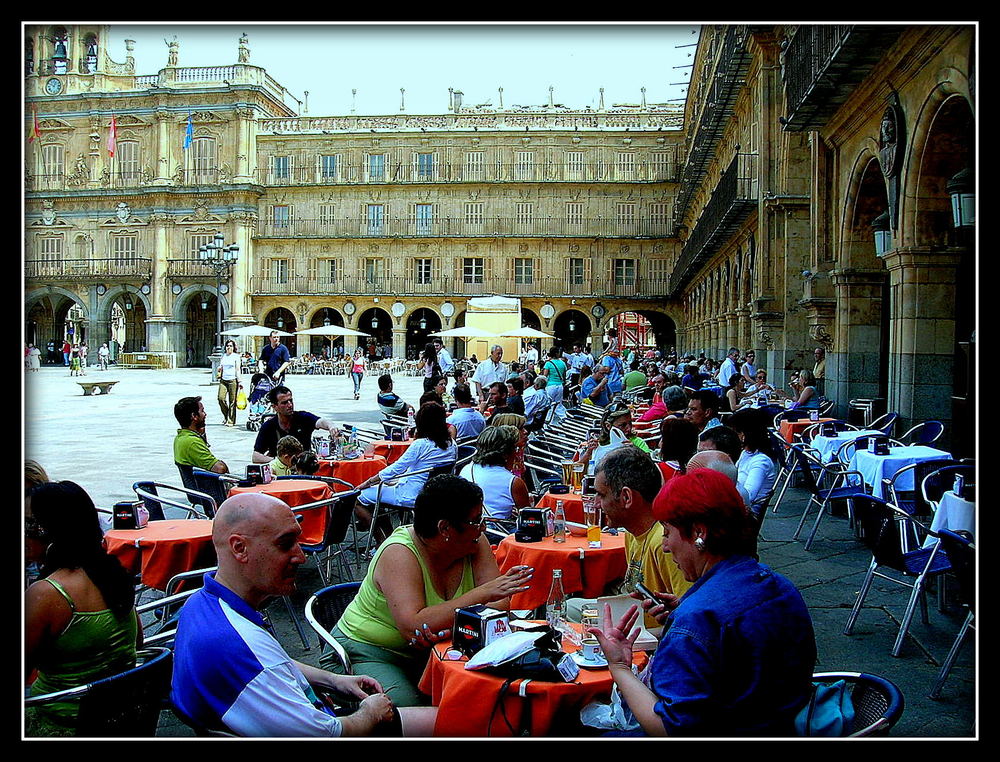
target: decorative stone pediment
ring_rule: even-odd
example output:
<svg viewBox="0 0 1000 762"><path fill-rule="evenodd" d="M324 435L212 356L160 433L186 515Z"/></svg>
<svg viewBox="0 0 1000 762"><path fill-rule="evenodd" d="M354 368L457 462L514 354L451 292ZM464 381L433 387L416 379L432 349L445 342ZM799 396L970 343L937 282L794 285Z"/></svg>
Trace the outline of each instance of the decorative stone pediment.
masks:
<svg viewBox="0 0 1000 762"><path fill-rule="evenodd" d="M30 228L59 229L67 229L75 227L68 223L57 215L52 200L47 199L42 202L42 214L41 219L36 220L29 225Z"/></svg>
<svg viewBox="0 0 1000 762"><path fill-rule="evenodd" d="M72 125L60 119L48 118L39 121L39 130L70 130L74 129Z"/></svg>
<svg viewBox="0 0 1000 762"><path fill-rule="evenodd" d="M123 201L118 204L116 208L114 217L106 219L100 223L100 227L111 227L124 225L147 226L148 222L135 216L127 203ZM125 229L118 232L130 232Z"/></svg>
<svg viewBox="0 0 1000 762"><path fill-rule="evenodd" d="M191 117L192 123L196 124L217 123L228 121L228 118L211 111L201 111L192 113ZM179 119L178 123L187 125L187 115L184 115L183 118Z"/></svg>
<svg viewBox="0 0 1000 762"><path fill-rule="evenodd" d="M177 224L203 224L207 225L218 224L225 224L226 218L212 213L208 208L208 204L206 199L197 199L193 213L176 219ZM207 230L204 232L216 232L213 230Z"/></svg>
<svg viewBox="0 0 1000 762"><path fill-rule="evenodd" d="M126 127L142 127L146 126L146 122L130 114L125 114L120 116L116 116L116 123L119 128Z"/></svg>

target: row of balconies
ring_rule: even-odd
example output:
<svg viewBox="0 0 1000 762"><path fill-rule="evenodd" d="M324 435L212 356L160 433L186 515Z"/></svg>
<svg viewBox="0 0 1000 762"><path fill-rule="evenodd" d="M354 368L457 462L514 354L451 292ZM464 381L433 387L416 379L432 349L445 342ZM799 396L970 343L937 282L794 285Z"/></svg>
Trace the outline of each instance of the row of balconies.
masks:
<svg viewBox="0 0 1000 762"><path fill-rule="evenodd" d="M536 217L529 220L513 217L485 217L480 221L470 221L465 218L446 218L424 219L409 216L405 217L367 218L266 220L258 222L256 238L303 238L444 237L495 237L499 236L522 237L649 237L664 238L673 236L673 222L667 220L643 218L624 220L598 218L569 221L564 218Z"/></svg>
<svg viewBox="0 0 1000 762"><path fill-rule="evenodd" d="M517 296L540 296L662 298L668 286L668 277L643 277L627 275L616 277L495 276L484 272L476 275L453 276L429 275L396 275L374 276L357 273L336 278L312 275L260 273L251 279L251 293L255 295L342 294L432 295L439 296L458 294L474 296L489 293ZM152 273L152 260L145 258L129 259L31 260L25 262L25 279L50 282L60 280L87 282L120 279L149 281ZM188 278L212 282L216 278L212 269L194 260L168 260L166 277L175 279Z"/></svg>
<svg viewBox="0 0 1000 762"><path fill-rule="evenodd" d="M465 163L436 163L432 166L398 163L373 172L367 164L343 162L334 167L304 166L284 168L258 168L256 176L260 184L271 186L286 186L306 184L357 184L517 182L676 182L676 164L638 162L625 166L613 162L565 163L546 162L537 164L509 163L491 163L473 167Z"/></svg>
<svg viewBox="0 0 1000 762"><path fill-rule="evenodd" d="M335 170L312 167L302 167L279 170L260 168L255 172L256 181L263 186L284 187L306 185L379 185L429 183L560 182L677 182L675 165L664 167L642 163L628 168L599 163L580 165L552 164L525 167L515 164L502 164L472 169L462 165L438 165L429 170L407 165L392 166L380 173L372 173L363 165L343 165ZM27 175L26 191L67 190L86 187L91 177L65 171ZM231 171L216 168L178 170L169 178L174 185L214 185L231 183L234 175ZM102 187L137 188L152 183L153 175L149 167L137 167L127 170L105 171L96 180Z"/></svg>
<svg viewBox="0 0 1000 762"><path fill-rule="evenodd" d="M282 275L264 274L252 277L251 290L254 295L290 295L315 293L348 295L367 294L409 296L430 295L437 296L460 295L477 296L490 293L510 296L660 298L666 293L667 278L626 277L622 278L590 277L505 277L486 274L478 276L435 276L420 278L409 275L372 276L357 274L333 279L307 275Z"/></svg>

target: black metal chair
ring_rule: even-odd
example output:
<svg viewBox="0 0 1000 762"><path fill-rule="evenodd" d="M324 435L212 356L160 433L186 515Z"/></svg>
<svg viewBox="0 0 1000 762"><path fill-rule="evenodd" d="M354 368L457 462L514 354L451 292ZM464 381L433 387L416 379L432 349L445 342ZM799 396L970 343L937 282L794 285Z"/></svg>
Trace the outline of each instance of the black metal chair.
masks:
<svg viewBox="0 0 1000 762"><path fill-rule="evenodd" d="M954 664L969 629L975 629L975 590L976 584L975 547L971 538L945 529L937 534L959 583L960 594L963 604L968 607L968 612L952 645L929 697L933 699L939 698L944 684Z"/></svg>
<svg viewBox="0 0 1000 762"><path fill-rule="evenodd" d="M216 503L210 495L196 490L183 488L152 481L139 481L132 484L132 489L143 503L149 512L151 521L166 519L164 509L168 506L180 510L187 514L187 518L194 518L205 519L214 514L217 507ZM187 498L187 502L160 494L163 491L171 491L180 493Z"/></svg>
<svg viewBox="0 0 1000 762"><path fill-rule="evenodd" d="M931 445L937 441L942 435L944 431L944 423L934 420L930 420L917 424L898 438L907 445Z"/></svg>
<svg viewBox="0 0 1000 762"><path fill-rule="evenodd" d="M231 474L221 474L200 468L192 467L191 472L196 489L211 496L218 506L227 499L229 491L233 486L239 486L242 481L238 476ZM214 508L208 517L214 519ZM184 468L178 464L179 469Z"/></svg>
<svg viewBox="0 0 1000 762"><path fill-rule="evenodd" d="M956 475L962 475L967 485L974 485L976 466L971 463L960 463L956 465L945 465L932 471L926 475L920 483L920 491L923 501L936 511L938 505L944 492L952 489Z"/></svg>
<svg viewBox="0 0 1000 762"><path fill-rule="evenodd" d="M897 412L889 412L872 422L867 428L873 430L878 430L887 436L891 436L899 416Z"/></svg>
<svg viewBox="0 0 1000 762"><path fill-rule="evenodd" d="M467 443L457 445L457 454L456 463L454 469L454 473L458 473L467 465L471 462L477 451L477 446L474 444Z"/></svg>
<svg viewBox="0 0 1000 762"><path fill-rule="evenodd" d="M170 691L172 667L172 653L167 647L145 648L137 652L137 665L131 669L76 688L25 698L24 708L37 707L58 702L77 701L79 706L74 735L80 737L151 737L155 735L161 709Z"/></svg>
<svg viewBox="0 0 1000 762"><path fill-rule="evenodd" d="M901 717L905 706L904 696L898 687L889 680L872 674L855 672L825 672L813 674L813 683L831 683L842 680L851 686L851 700L854 710L854 719L851 727L845 735L852 738L874 736L885 736Z"/></svg>
<svg viewBox="0 0 1000 762"><path fill-rule="evenodd" d="M336 493L329 498L310 504L293 508L293 513L300 515L307 510L322 510L327 512L323 536L319 543L311 544L300 544L301 549L309 556L316 557L317 568L324 586L328 584L331 562L336 556L341 576L346 574L348 579L354 579L347 566L344 562L342 545L345 541L352 523L357 497L361 491L357 489ZM355 553L357 553L357 542L355 536Z"/></svg>
<svg viewBox="0 0 1000 762"><path fill-rule="evenodd" d="M907 552L903 550L899 530L895 525L898 521L917 523L912 517L890 504L873 496L859 493L853 497L855 517L864 542L873 554L866 576L844 630L844 635L850 635L861 611L862 606L876 576L912 589L892 651L893 656L899 656L916 607L920 602L923 621L927 621L926 601L924 594L926 581L950 570L951 566L945 553L940 551L940 545L937 541L930 547L921 547ZM880 570L893 570L897 576L887 574ZM921 527L924 535L928 532Z"/></svg>
<svg viewBox="0 0 1000 762"><path fill-rule="evenodd" d="M345 674L353 674L351 662L347 653L330 633L360 588L361 582L348 582L325 587L313 594L306 603L305 610L306 620L319 637L320 651L328 646L336 653Z"/></svg>
<svg viewBox="0 0 1000 762"><path fill-rule="evenodd" d="M405 519L412 511L411 507L388 503L382 500L382 490L386 483L380 481L376 494L376 502L372 512L372 519L363 557L358 556L359 571L362 558L368 556L374 547L375 533L380 521L391 521L393 516L397 517L400 523L405 523ZM416 476L426 474L428 479L444 474L453 474L455 469L455 463L442 465L411 471L391 480L393 485Z"/></svg>
<svg viewBox="0 0 1000 762"><path fill-rule="evenodd" d="M859 472L849 470L837 463L823 464L815 452L804 445L794 443L791 447L805 487L810 494L793 537L797 540L813 503L819 506L815 521L805 544L805 550L810 548L824 514L831 501L842 499L848 499L849 516L851 516L851 500L861 487L850 483L850 476L857 476L860 483L864 480ZM824 481L826 486L820 486Z"/></svg>

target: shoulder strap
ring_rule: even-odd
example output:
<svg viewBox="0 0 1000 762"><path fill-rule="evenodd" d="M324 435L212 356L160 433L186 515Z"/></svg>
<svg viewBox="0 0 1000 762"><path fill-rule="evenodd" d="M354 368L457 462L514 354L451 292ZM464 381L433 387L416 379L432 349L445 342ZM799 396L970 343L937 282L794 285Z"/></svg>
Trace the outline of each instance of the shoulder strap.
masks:
<svg viewBox="0 0 1000 762"><path fill-rule="evenodd" d="M49 583L57 592L59 592L69 605L71 612L76 613L76 607L74 602L70 596L60 583L50 578L45 578L45 581Z"/></svg>

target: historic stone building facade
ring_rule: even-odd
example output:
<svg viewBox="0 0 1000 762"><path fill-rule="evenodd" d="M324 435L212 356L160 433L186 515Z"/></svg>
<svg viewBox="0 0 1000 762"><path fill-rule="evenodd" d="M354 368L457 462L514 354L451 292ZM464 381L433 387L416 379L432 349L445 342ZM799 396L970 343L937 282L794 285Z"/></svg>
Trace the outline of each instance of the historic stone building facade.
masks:
<svg viewBox="0 0 1000 762"><path fill-rule="evenodd" d="M729 345L757 349L758 361L780 382L791 368L811 367L814 346L828 350L826 390L844 415L852 397L879 397L908 422L932 418L953 422L957 438L967 442L974 396L974 241L969 229L953 226L948 185L962 169L975 169L974 27L816 26L704 26L684 110L657 104L573 110L551 104L534 108L469 108L455 91L445 114L307 116L287 90L251 62L246 39L234 44L237 63L215 67L182 68L182 41L170 44L166 66L153 75L136 75L129 42L124 65L108 56L108 28L96 26L25 28L26 89L25 300L27 340L43 346L73 325L93 346L117 334L128 349L175 352L178 364L202 364L214 341L216 299L221 299L225 328L258 322L290 331L330 322L370 332L399 356L420 346L428 332L463 324L465 299L490 293L521 297L525 322L555 334L561 342L588 340L597 348L612 317L631 310L649 318L659 344L721 356ZM218 289L214 272L198 261L198 248L218 233L241 248L238 261ZM892 244L876 254L874 231L887 211ZM291 340L297 352L318 351L323 339ZM116 126L115 157L107 151L112 118Z"/></svg>

